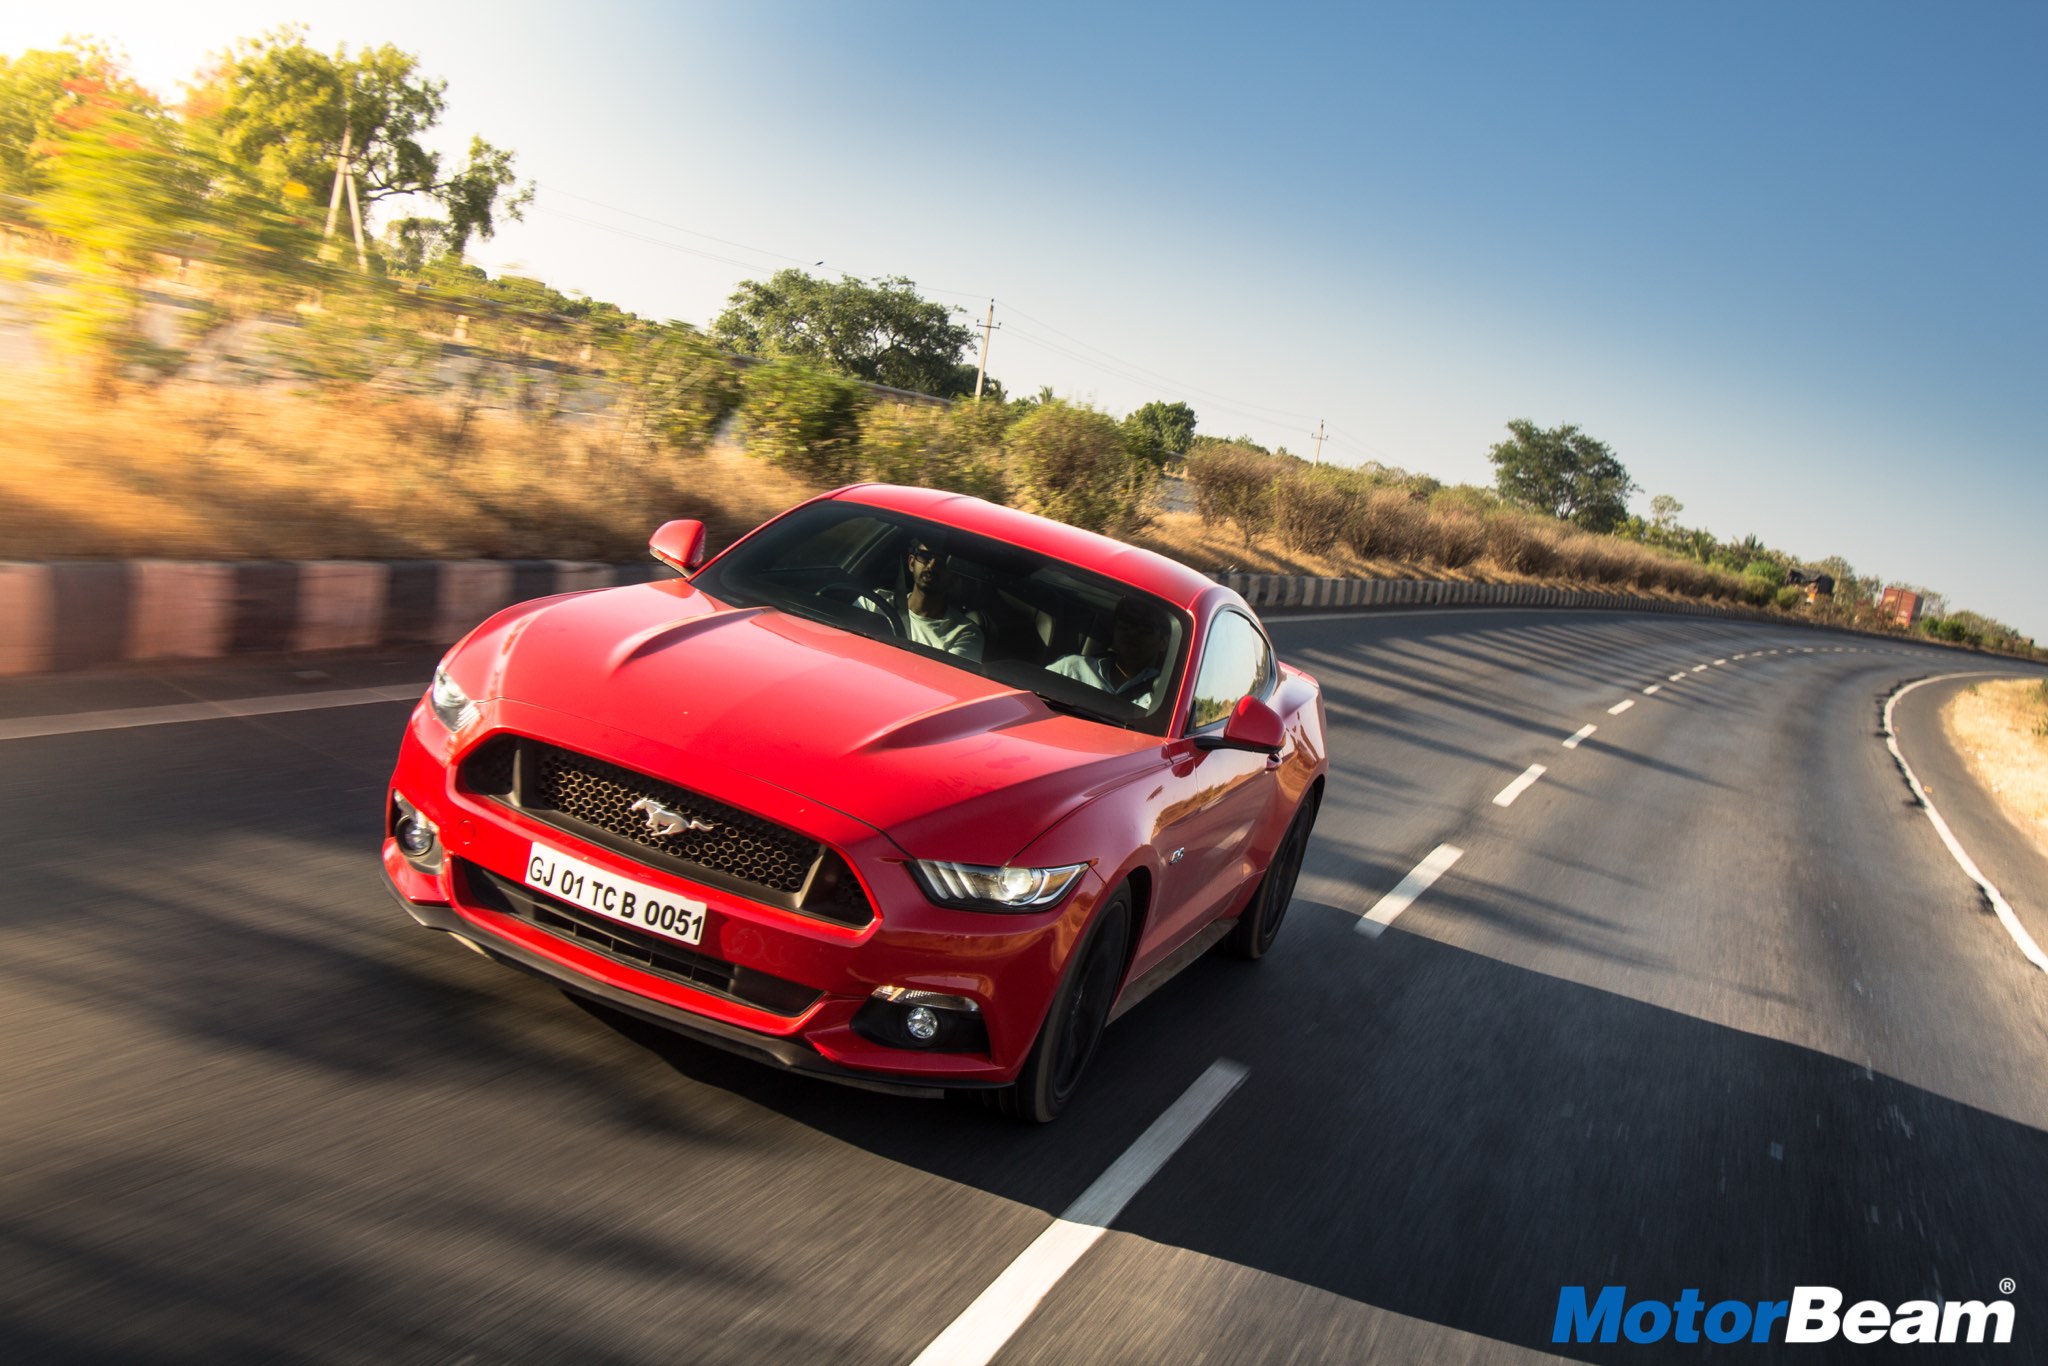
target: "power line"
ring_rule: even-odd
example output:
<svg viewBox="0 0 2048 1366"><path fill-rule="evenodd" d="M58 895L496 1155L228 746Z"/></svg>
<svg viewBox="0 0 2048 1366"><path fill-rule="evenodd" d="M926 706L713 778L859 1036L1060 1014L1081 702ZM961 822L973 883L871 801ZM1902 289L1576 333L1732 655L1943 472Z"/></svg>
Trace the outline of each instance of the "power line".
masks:
<svg viewBox="0 0 2048 1366"><path fill-rule="evenodd" d="M1306 414L1243 400L1183 381L1117 356L1003 301L1003 307L1017 318L1030 322L1089 354L1081 354L1012 327L1011 334L1052 353L1131 384L1146 387L1162 385L1178 394L1199 398L1209 407L1254 423L1307 423ZM803 258L702 232L554 186L541 185L544 190L671 231L804 267ZM757 264L663 239L538 204L534 207L549 215L684 254L746 270L759 269ZM918 287L923 293L990 301L991 321L996 300L985 293L955 290L926 285ZM1342 444L1366 450L1365 444L1332 431ZM826 263L821 260L809 263L813 269Z"/></svg>

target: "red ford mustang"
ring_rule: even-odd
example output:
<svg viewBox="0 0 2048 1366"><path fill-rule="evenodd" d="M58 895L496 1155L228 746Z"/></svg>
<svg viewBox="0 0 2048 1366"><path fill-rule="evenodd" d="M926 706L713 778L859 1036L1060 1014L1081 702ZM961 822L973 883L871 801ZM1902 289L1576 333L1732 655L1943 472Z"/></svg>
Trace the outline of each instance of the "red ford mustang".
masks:
<svg viewBox="0 0 2048 1366"><path fill-rule="evenodd" d="M395 892L419 922L612 1006L789 1068L890 1090L981 1089L1007 1114L1049 1121L1070 1098L1118 1002L1132 1002L1220 937L1243 958L1263 956L1281 927L1328 772L1322 700L1314 680L1277 660L1255 616L1235 593L1166 558L1029 514L934 490L861 485L811 500L765 524L705 564L700 524L671 521L652 538L653 553L683 578L524 602L487 620L448 654L407 727L389 797L382 865Z"/></svg>

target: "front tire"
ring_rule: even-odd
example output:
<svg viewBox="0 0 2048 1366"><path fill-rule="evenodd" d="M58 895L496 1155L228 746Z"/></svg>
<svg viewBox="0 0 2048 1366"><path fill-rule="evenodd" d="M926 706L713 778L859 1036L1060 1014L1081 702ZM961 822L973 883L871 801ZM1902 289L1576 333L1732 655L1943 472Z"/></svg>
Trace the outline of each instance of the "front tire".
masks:
<svg viewBox="0 0 2048 1366"><path fill-rule="evenodd" d="M1294 891L1318 808L1318 799L1311 794L1299 808L1251 900L1223 944L1231 955L1250 962L1262 958L1274 944Z"/></svg>
<svg viewBox="0 0 2048 1366"><path fill-rule="evenodd" d="M1013 1084L986 1094L991 1107L1010 1118L1043 1124L1056 1118L1077 1090L1081 1077L1101 1040L1120 983L1130 931L1132 901L1128 884L1118 887L1095 918L1072 957L1036 1042Z"/></svg>

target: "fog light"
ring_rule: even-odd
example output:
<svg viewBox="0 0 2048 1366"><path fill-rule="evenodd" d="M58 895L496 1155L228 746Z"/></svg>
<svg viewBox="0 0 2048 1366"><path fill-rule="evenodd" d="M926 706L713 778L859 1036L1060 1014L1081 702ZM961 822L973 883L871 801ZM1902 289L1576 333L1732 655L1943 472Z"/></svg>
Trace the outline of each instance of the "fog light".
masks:
<svg viewBox="0 0 2048 1366"><path fill-rule="evenodd" d="M987 1054L988 1036L979 1005L972 998L915 988L890 985L876 988L851 1021L853 1030L863 1038L889 1047L944 1052Z"/></svg>
<svg viewBox="0 0 2048 1366"><path fill-rule="evenodd" d="M394 836L401 849L409 858L421 858L432 850L435 842L435 833L431 825L416 814L409 814L401 817L396 824Z"/></svg>

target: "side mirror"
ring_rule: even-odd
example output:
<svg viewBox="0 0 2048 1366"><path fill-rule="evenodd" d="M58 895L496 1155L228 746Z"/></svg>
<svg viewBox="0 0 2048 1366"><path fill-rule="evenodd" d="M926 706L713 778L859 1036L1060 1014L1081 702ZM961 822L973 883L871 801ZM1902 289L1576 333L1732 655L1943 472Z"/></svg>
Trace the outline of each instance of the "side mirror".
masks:
<svg viewBox="0 0 2048 1366"><path fill-rule="evenodd" d="M1195 737L1196 746L1205 749L1229 748L1268 754L1276 754L1285 744L1285 727L1279 715L1267 704L1254 697L1242 697L1221 731Z"/></svg>
<svg viewBox="0 0 2048 1366"><path fill-rule="evenodd" d="M700 521L688 519L668 521L655 531L649 542L650 550L654 558L686 575L692 573L705 562L705 529Z"/></svg>

